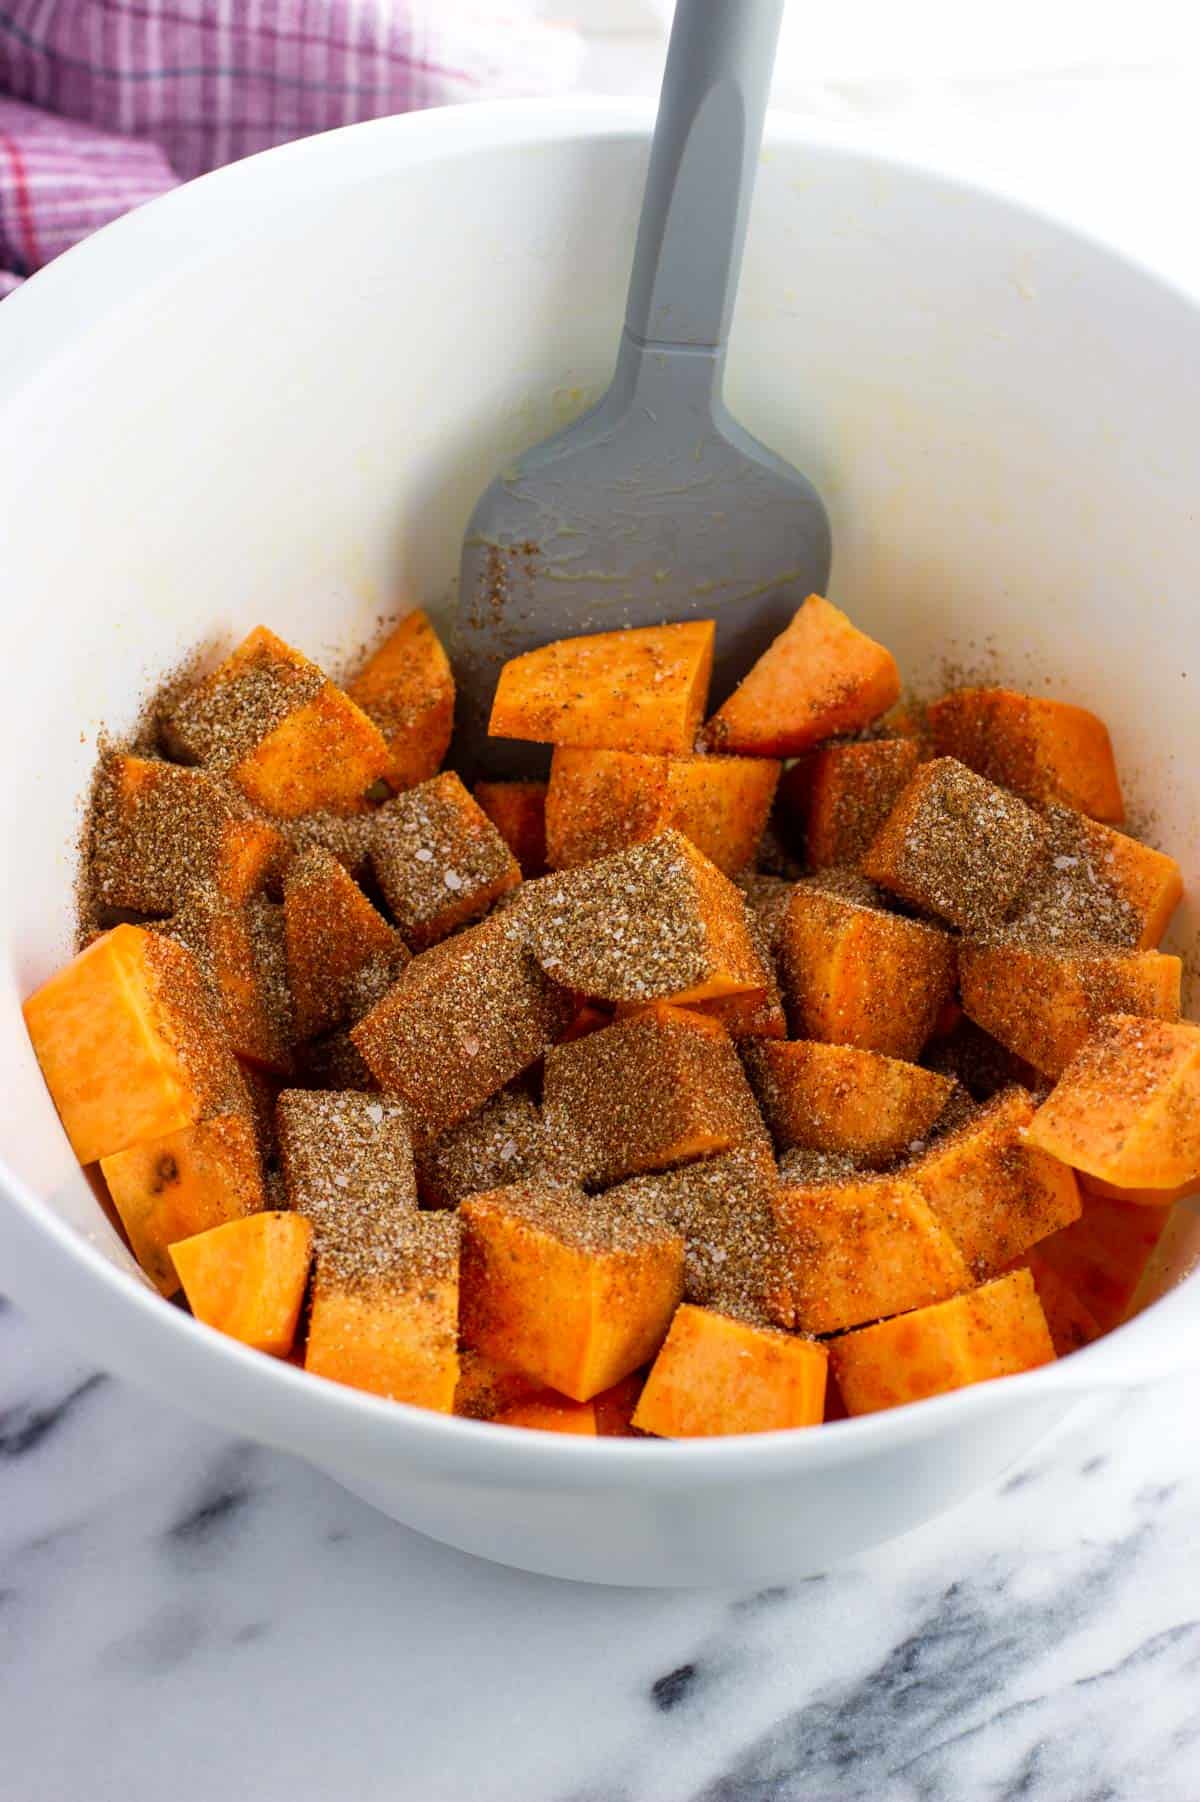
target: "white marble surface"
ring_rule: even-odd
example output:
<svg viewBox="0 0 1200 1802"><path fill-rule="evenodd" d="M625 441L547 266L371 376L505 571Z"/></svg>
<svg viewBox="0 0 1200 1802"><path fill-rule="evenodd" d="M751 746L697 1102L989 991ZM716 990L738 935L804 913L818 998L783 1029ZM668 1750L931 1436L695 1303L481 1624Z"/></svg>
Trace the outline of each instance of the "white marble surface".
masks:
<svg viewBox="0 0 1200 1802"><path fill-rule="evenodd" d="M223 1437L68 1359L51 1331L0 1308L0 1799L10 1802L596 1802L1195 1802L1200 1795L1200 1479L1194 1380L1100 1406L997 1488L941 1522L820 1580L760 1595L681 1595L589 1590L485 1566L387 1522L300 1463ZM783 99L1040 198L1200 286L1200 236L1191 195L1200 142L1200 81L1171 59L1106 78L1047 72L1024 80L827 79L806 84L794 67ZM657 47L630 39L596 41L582 80L609 91L653 88Z"/></svg>

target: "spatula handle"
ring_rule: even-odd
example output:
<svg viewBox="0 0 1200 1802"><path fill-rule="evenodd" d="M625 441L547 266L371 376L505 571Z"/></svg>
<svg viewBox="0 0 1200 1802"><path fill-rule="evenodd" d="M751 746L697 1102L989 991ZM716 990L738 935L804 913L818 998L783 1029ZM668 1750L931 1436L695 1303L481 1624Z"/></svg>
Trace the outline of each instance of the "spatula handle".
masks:
<svg viewBox="0 0 1200 1802"><path fill-rule="evenodd" d="M784 0L677 0L642 210L626 312L626 329L637 342L666 346L717 349L724 344L733 307Z"/></svg>

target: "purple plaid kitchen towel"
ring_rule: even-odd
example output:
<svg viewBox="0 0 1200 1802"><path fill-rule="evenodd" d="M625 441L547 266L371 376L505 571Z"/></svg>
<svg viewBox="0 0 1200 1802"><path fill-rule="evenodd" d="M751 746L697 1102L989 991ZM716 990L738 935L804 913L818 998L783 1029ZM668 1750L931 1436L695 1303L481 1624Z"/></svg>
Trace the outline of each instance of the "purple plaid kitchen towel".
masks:
<svg viewBox="0 0 1200 1802"><path fill-rule="evenodd" d="M290 139L365 119L475 98L550 92L568 83L578 44L572 34L535 20L528 0L0 0L0 295L90 231L188 177Z"/></svg>

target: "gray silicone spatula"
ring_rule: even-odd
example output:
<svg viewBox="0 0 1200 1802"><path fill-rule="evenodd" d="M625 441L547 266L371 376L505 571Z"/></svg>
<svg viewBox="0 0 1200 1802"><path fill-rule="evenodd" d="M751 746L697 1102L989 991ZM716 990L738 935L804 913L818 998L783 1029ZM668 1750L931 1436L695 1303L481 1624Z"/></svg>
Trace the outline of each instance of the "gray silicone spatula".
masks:
<svg viewBox="0 0 1200 1802"><path fill-rule="evenodd" d="M459 748L467 769L528 770L537 754L485 735L498 670L505 659L553 639L635 625L714 617L718 627L713 696L722 699L808 594L825 587L830 561L830 529L822 502L808 480L741 428L722 400L723 366L784 0L677 0L615 375L605 398L574 424L522 455L481 496L466 531L461 566L456 662L460 693Z"/></svg>

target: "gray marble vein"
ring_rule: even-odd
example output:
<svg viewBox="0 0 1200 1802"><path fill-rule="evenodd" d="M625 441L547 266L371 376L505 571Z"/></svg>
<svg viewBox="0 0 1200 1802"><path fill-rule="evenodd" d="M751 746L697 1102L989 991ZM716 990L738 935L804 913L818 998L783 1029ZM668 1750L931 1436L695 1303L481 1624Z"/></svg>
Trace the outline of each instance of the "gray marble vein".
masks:
<svg viewBox="0 0 1200 1802"><path fill-rule="evenodd" d="M1099 1405L1000 1485L933 1526L814 1580L740 1595L590 1590L492 1567L426 1541L378 1516L302 1463L209 1430L70 1359L12 1307L0 1309L0 1797L9 1802L575 1802L1183 1802L1200 1802L1200 1471L1191 1381Z"/></svg>

